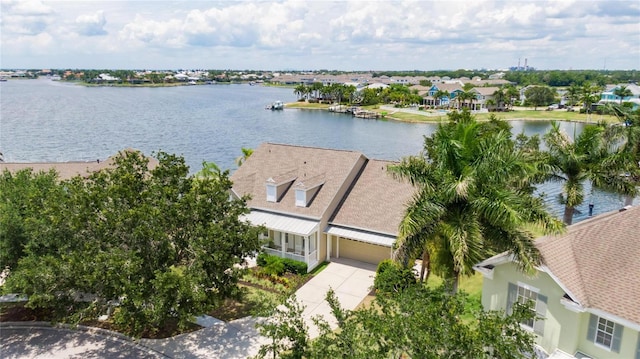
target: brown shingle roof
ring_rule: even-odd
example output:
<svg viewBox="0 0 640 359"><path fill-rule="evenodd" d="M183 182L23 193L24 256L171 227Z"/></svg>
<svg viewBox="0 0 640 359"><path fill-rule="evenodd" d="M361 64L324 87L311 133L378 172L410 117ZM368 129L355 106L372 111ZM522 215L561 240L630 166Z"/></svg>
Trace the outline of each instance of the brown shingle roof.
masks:
<svg viewBox="0 0 640 359"><path fill-rule="evenodd" d="M566 234L558 236L550 236L539 239L536 243L543 257L544 263L582 306L601 310L636 323L640 325L640 231L640 205L623 211L606 214L571 226Z"/></svg>
<svg viewBox="0 0 640 359"><path fill-rule="evenodd" d="M4 171L5 169L13 173L24 169L31 168L35 173L42 172L47 172L53 169L58 173L58 177L62 180L69 179L78 175L87 176L91 173L112 166L114 155L103 161L97 161L84 162L80 161L64 162L43 162L21 163L6 163L0 162L0 172ZM158 160L154 158L149 158L149 168L151 169L158 165ZM136 150L127 149L126 151L134 151Z"/></svg>
<svg viewBox="0 0 640 359"><path fill-rule="evenodd" d="M394 163L392 162L377 160L370 160L343 202L330 222L332 224L398 236L398 227L404 215L407 203L411 200L414 190L410 184L393 178L387 171L387 166Z"/></svg>
<svg viewBox="0 0 640 359"><path fill-rule="evenodd" d="M338 195L341 188L348 185L348 176L354 176L359 171L366 158L360 152L352 151L306 147L268 143L263 143L253 153L231 177L234 184L233 191L240 196L248 194L252 196L248 203L250 208L267 210L314 218L319 218L326 214L327 210L334 201L339 200ZM278 202L267 202L266 197L266 181L270 178L274 178L284 174L290 177L295 176L295 180ZM323 179L322 186L311 202L307 207L295 207L295 186L301 182L307 186Z"/></svg>

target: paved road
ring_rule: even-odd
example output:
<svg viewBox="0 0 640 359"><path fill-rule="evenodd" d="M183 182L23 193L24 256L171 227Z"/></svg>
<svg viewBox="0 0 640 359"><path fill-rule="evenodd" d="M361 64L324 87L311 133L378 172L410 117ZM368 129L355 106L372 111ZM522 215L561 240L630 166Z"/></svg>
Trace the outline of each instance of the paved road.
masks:
<svg viewBox="0 0 640 359"><path fill-rule="evenodd" d="M267 343L267 339L260 336L255 328L256 318L244 318L228 323L209 317L206 323L200 323L206 327L197 331L165 339L141 339L138 343L101 330L93 329L72 330L60 327L51 327L44 324L24 323L14 326L3 323L0 327L0 358L5 359L47 358L110 359L138 358L147 359L165 358L186 359L214 358L237 359L255 356L261 344ZM375 272L375 265L344 259L335 259L325 269L296 292L297 299L306 307L304 316L312 338L317 336L317 329L310 319L315 316L323 316L334 328L336 324L328 305L324 300L327 291L332 287L343 308L354 309L368 294L372 285Z"/></svg>
<svg viewBox="0 0 640 359"><path fill-rule="evenodd" d="M0 330L0 357L4 359L68 358L97 359L117 359L132 358L151 359L166 358L165 356L129 341L110 335L104 335L99 332L93 331L72 330L63 328L42 326L38 327L19 326L13 327L3 326Z"/></svg>

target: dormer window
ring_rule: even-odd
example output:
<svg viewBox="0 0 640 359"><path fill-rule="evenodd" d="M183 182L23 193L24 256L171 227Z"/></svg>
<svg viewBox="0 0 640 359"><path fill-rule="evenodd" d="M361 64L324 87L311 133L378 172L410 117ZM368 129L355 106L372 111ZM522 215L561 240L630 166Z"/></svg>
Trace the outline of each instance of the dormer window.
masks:
<svg viewBox="0 0 640 359"><path fill-rule="evenodd" d="M295 205L298 207L306 207L307 202L306 197L306 191L301 189L296 189L295 192Z"/></svg>
<svg viewBox="0 0 640 359"><path fill-rule="evenodd" d="M296 170L292 170L277 176L271 177L267 179L265 184L266 188L266 200L269 202L278 202L296 179Z"/></svg>
<svg viewBox="0 0 640 359"><path fill-rule="evenodd" d="M315 176L301 180L295 185L295 205L298 207L307 207L321 188L322 184L324 184L324 174Z"/></svg>
<svg viewBox="0 0 640 359"><path fill-rule="evenodd" d="M277 200L277 195L276 186L273 184L266 184L266 188L267 200L269 202L276 202Z"/></svg>

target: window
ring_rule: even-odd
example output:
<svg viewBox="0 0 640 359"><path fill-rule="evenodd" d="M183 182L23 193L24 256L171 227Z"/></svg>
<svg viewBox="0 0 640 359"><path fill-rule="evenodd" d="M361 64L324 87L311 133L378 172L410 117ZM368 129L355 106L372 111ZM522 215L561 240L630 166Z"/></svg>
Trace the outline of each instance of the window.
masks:
<svg viewBox="0 0 640 359"><path fill-rule="evenodd" d="M275 185L266 184L267 201L272 202L276 202L276 189Z"/></svg>
<svg viewBox="0 0 640 359"><path fill-rule="evenodd" d="M298 189L296 189L295 192L295 205L299 207L306 207L307 203L306 198L306 191Z"/></svg>
<svg viewBox="0 0 640 359"><path fill-rule="evenodd" d="M534 328L535 319L536 311L536 305L538 294L532 290L519 286L517 288L517 302L528 307L533 313L533 318L525 320L520 324L522 324L532 329Z"/></svg>
<svg viewBox="0 0 640 359"><path fill-rule="evenodd" d="M612 342L615 323L600 317L598 320L597 329L596 327L595 343L606 347L610 349Z"/></svg>
<svg viewBox="0 0 640 359"><path fill-rule="evenodd" d="M587 339L598 346L611 351L616 352L620 352L620 344L624 327L623 326L605 318L592 314L590 316Z"/></svg>
<svg viewBox="0 0 640 359"><path fill-rule="evenodd" d="M547 297L540 294L538 289L522 283L514 284L509 282L508 286L507 313L511 314L514 303L519 303L529 307L535 317L520 323L524 326L532 330L537 334L542 335L544 334L544 327L547 308Z"/></svg>

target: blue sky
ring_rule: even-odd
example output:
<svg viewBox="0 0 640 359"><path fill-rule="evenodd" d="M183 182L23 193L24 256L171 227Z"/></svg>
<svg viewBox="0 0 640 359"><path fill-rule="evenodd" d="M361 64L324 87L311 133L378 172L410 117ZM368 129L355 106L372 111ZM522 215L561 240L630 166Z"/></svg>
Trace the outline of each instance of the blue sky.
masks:
<svg viewBox="0 0 640 359"><path fill-rule="evenodd" d="M504 69L527 60L529 65L541 69L640 69L640 1L534 1L451 0L447 1L252 1L80 1L0 0L1 51L0 68L62 68L300 70L334 69L339 70L377 70Z"/></svg>

